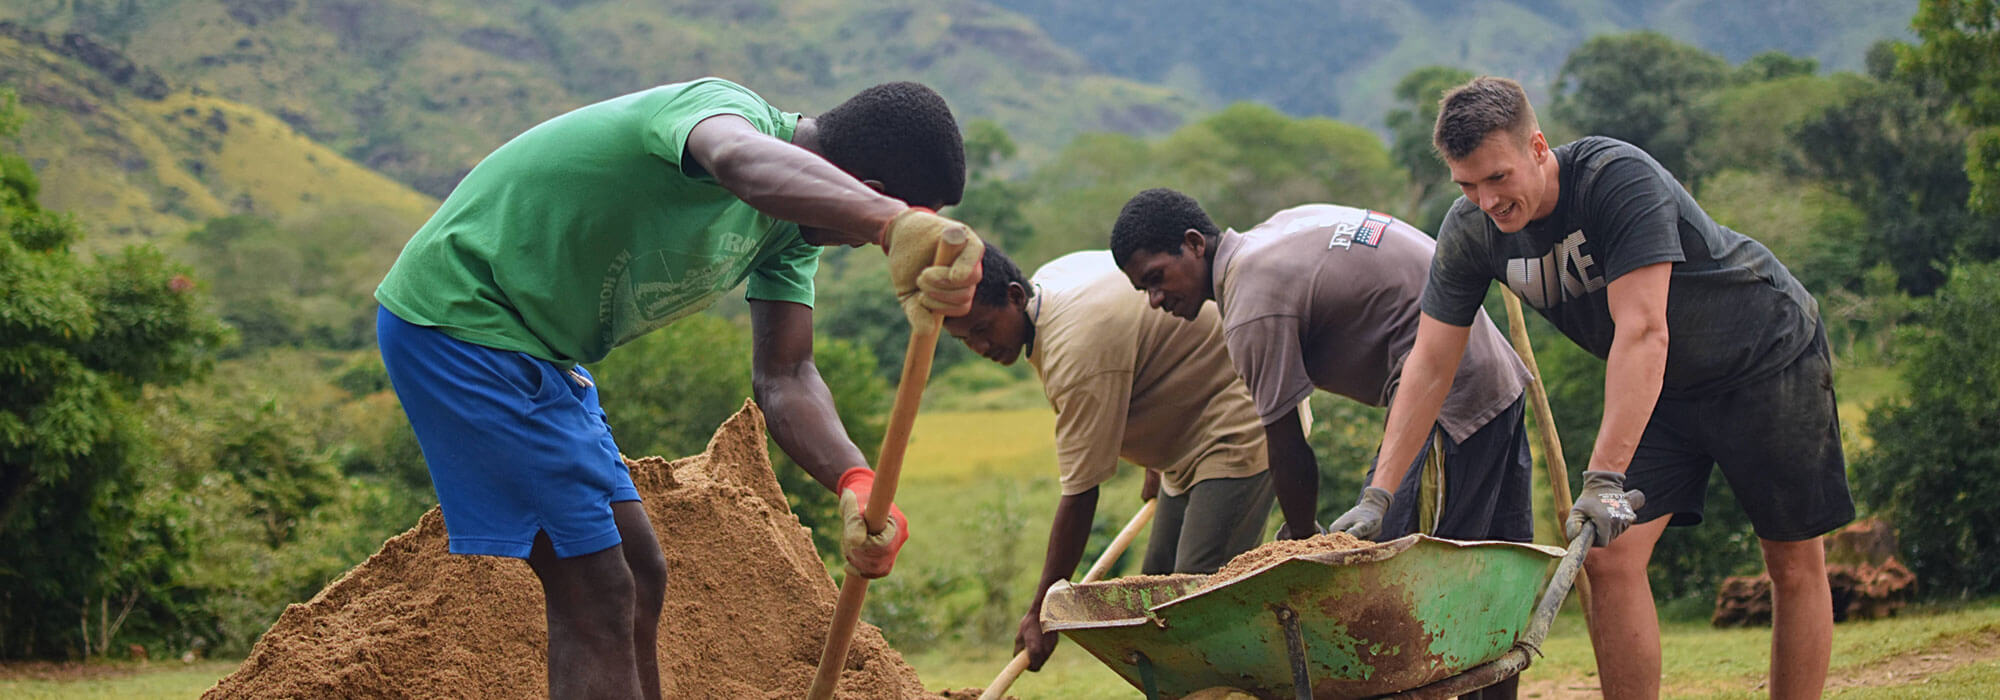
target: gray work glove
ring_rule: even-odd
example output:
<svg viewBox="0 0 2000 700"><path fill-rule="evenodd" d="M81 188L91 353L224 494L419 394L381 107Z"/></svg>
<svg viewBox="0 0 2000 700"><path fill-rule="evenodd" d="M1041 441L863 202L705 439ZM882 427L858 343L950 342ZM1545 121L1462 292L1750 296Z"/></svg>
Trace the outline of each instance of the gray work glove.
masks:
<svg viewBox="0 0 2000 700"><path fill-rule="evenodd" d="M1380 533L1386 512L1392 501L1393 496L1388 490L1370 486L1365 488L1357 504L1334 521L1328 528L1330 532L1344 532L1365 540L1371 540Z"/></svg>
<svg viewBox="0 0 2000 700"><path fill-rule="evenodd" d="M1641 492L1624 490L1625 473L1592 470L1583 472L1584 480L1581 492L1570 512L1565 524L1565 537L1572 538L1577 537L1585 520L1595 525L1594 547L1605 547L1636 520L1635 508L1643 506L1645 500Z"/></svg>

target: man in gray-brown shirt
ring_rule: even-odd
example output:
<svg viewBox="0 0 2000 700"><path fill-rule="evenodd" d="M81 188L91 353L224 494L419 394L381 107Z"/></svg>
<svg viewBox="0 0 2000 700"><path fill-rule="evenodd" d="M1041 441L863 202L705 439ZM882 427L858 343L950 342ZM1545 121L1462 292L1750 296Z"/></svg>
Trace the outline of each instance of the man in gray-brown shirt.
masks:
<svg viewBox="0 0 2000 700"><path fill-rule="evenodd" d="M944 329L986 358L1007 366L1025 357L1035 370L1056 417L1055 436L1061 494L1052 523L1043 571L1017 635L1016 647L1029 651L1029 670L1039 670L1056 644L1056 633L1041 629L1040 607L1047 588L1075 573L1088 541L1101 485L1115 475L1122 458L1148 470L1145 492L1160 491L1142 571L1147 574L1211 573L1261 541L1273 497L1264 438L1250 394L1230 365L1216 309L1206 304L1191 323L1178 322L1148 309L1144 295L1133 291L1106 251L1080 251L1050 261L1028 279L997 246L987 245L982 258L983 273L969 314L945 319Z"/></svg>
<svg viewBox="0 0 2000 700"><path fill-rule="evenodd" d="M1271 473L1286 523L1279 537L1304 538L1316 532L1318 467L1296 415L1297 405L1317 387L1371 406L1389 405L1402 362L1413 344L1421 298L1435 244L1425 233L1382 213L1333 205L1308 205L1282 211L1247 232L1220 231L1192 198L1171 189L1141 191L1125 205L1110 236L1114 258L1133 286L1147 292L1150 305L1191 320L1208 299L1218 302L1231 361L1248 385L1266 431ZM1433 489L1436 521L1432 534L1457 539L1532 540L1530 497L1531 463L1522 416L1527 371L1482 311L1425 453L1416 459L1394 494L1372 486L1365 488L1358 504L1333 522L1332 529L1371 539L1389 539L1417 530L1419 491L1427 461L1441 462L1442 488Z"/></svg>

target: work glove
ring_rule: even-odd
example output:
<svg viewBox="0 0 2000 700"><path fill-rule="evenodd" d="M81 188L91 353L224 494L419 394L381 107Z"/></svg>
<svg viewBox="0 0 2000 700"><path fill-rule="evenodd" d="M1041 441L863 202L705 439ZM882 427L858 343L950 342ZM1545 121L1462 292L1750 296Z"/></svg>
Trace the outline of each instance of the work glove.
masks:
<svg viewBox="0 0 2000 700"><path fill-rule="evenodd" d="M1389 491L1373 486L1365 488L1357 504L1335 520L1327 529L1334 532L1344 532L1364 540L1371 540L1380 534L1386 511L1392 502L1393 496Z"/></svg>
<svg viewBox="0 0 2000 700"><path fill-rule="evenodd" d="M849 566L865 578L880 578L891 571L897 553L908 538L909 526L905 515L893 503L882 531L871 534L863 516L873 485L875 472L867 467L854 467L843 473L838 482L843 530L841 542L842 555Z"/></svg>
<svg viewBox="0 0 2000 700"><path fill-rule="evenodd" d="M894 290L909 322L916 328L928 328L934 312L948 316L961 316L970 311L976 286L981 276L981 262L984 250L983 242L964 224L936 214L922 207L912 207L892 219L884 228L881 239L889 260L889 271ZM936 250L945 231L962 229L968 236L967 246L947 265L935 265Z"/></svg>
<svg viewBox="0 0 2000 700"><path fill-rule="evenodd" d="M1580 493L1565 523L1565 536L1574 539L1580 532L1585 521L1595 524L1594 547L1605 547L1636 520L1635 509L1643 506L1645 499L1641 492L1624 490L1625 473L1592 470L1583 472L1585 479Z"/></svg>
<svg viewBox="0 0 2000 700"><path fill-rule="evenodd" d="M1146 469L1140 493L1142 503L1155 500L1159 494L1160 486L1160 473L1151 469Z"/></svg>
<svg viewBox="0 0 2000 700"><path fill-rule="evenodd" d="M1017 654L1024 650L1028 652L1028 671L1038 672L1051 655L1059 640L1059 636L1053 632L1045 632L1040 622L1038 610L1031 609L1021 620L1017 633L1014 650Z"/></svg>

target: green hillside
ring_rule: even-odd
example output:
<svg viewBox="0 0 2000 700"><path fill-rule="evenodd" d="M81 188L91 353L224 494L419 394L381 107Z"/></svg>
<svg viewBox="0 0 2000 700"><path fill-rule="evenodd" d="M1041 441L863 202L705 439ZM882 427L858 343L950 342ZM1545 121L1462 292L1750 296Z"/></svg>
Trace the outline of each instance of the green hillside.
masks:
<svg viewBox="0 0 2000 700"><path fill-rule="evenodd" d="M1549 88L1568 53L1593 34L1652 29L1738 62L1768 49L1816 59L1827 69L1860 70L1866 46L1881 38L1913 38L1907 26L1917 6L1915 0L1811 0L1804 2L1738 2L1727 0L1516 0L1484 2L1336 0L1309 3L1250 0L1228 3L1173 0L1150 2L1069 2L1065 0L992 0L996 4L1032 16L1056 38L1108 72L1133 79L1164 84L1217 101L1254 100L1300 115L1323 115L1369 126L1381 124L1396 80L1424 65L1447 65L1517 78L1536 91Z"/></svg>
<svg viewBox="0 0 2000 700"><path fill-rule="evenodd" d="M273 113L300 131L367 166L433 195L443 195L479 157L526 127L570 108L647 86L711 74L741 80L788 110L819 112L868 84L897 79L919 79L940 88L962 117L997 119L1032 154L1049 152L1083 130L1152 132L1171 128L1199 106L1167 90L1095 73L1081 57L1050 40L1032 21L981 2L901 0L867 3L684 0L650 3L435 0L135 0L128 2L30 2L0 8L0 16L44 31L84 32L181 83Z"/></svg>
<svg viewBox="0 0 2000 700"><path fill-rule="evenodd" d="M47 207L74 212L94 233L84 240L102 250L133 240L176 240L178 235L216 217L247 213L283 220L309 219L340 211L363 211L406 236L436 207L432 199L351 161L302 135L283 121L256 108L199 91L175 88L156 73L85 37L51 36L13 25L0 25L0 83L17 91L26 120L16 140L42 180L41 201Z"/></svg>

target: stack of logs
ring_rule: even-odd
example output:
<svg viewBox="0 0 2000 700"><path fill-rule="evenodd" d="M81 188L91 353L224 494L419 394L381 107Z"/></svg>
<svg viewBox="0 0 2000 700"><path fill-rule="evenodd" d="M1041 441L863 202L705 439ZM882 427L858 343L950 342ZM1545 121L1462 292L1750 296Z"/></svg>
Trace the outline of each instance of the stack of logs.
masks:
<svg viewBox="0 0 2000 700"><path fill-rule="evenodd" d="M1856 522L1826 537L1827 567L1836 621L1890 617L1904 605L1915 587L1915 575L1896 558L1897 540L1888 523L1872 518ZM1715 627L1770 625L1772 612L1771 580L1766 572L1755 577L1739 576L1726 579L1719 590L1711 622Z"/></svg>

